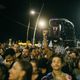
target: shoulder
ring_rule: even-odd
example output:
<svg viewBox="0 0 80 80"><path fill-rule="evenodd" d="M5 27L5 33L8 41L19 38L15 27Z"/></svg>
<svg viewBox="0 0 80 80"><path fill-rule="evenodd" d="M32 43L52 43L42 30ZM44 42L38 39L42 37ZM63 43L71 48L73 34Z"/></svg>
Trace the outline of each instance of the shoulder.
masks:
<svg viewBox="0 0 80 80"><path fill-rule="evenodd" d="M71 75L64 73L67 80L72 80L72 79Z"/></svg>
<svg viewBox="0 0 80 80"><path fill-rule="evenodd" d="M47 76L44 76L44 78L43 76L41 80L47 80Z"/></svg>
<svg viewBox="0 0 80 80"><path fill-rule="evenodd" d="M49 73L40 80L50 80L52 77L52 73L51 72Z"/></svg>

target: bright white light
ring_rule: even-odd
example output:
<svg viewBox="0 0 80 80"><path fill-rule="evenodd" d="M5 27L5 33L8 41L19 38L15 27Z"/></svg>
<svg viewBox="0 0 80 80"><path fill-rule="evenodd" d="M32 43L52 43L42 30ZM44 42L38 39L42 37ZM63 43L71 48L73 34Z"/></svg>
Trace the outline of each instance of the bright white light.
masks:
<svg viewBox="0 0 80 80"><path fill-rule="evenodd" d="M34 12L36 11L32 10L31 9L30 14L34 15L36 13Z"/></svg>
<svg viewBox="0 0 80 80"><path fill-rule="evenodd" d="M53 44L51 40L48 46L50 47L53 47Z"/></svg>
<svg viewBox="0 0 80 80"><path fill-rule="evenodd" d="M46 21L44 20L40 20L38 25L39 25L40 28L45 28L46 26Z"/></svg>

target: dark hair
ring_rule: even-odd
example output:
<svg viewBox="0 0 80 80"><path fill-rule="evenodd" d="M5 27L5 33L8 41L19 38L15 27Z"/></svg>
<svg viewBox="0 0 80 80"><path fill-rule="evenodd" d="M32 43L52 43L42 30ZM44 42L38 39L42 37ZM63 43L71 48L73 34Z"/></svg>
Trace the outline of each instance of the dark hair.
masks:
<svg viewBox="0 0 80 80"><path fill-rule="evenodd" d="M46 58L41 58L39 61L38 67L41 68L47 68L48 64L48 59Z"/></svg>
<svg viewBox="0 0 80 80"><path fill-rule="evenodd" d="M23 80L31 80L32 74L32 64L31 66L30 62L27 61L22 59L19 59L18 61L20 64L23 70L26 72L24 76Z"/></svg>
<svg viewBox="0 0 80 80"><path fill-rule="evenodd" d="M52 59L55 57L59 57L60 58L62 63L64 63L63 55L61 54L55 54L51 56L50 59L50 63L52 63Z"/></svg>
<svg viewBox="0 0 80 80"><path fill-rule="evenodd" d="M77 57L77 54L78 56L77 49L71 48L70 51L69 55L70 54L75 53Z"/></svg>
<svg viewBox="0 0 80 80"><path fill-rule="evenodd" d="M14 49L10 48L6 49L5 53L4 51L5 57L9 55L12 56L16 55L15 54L15 53Z"/></svg>

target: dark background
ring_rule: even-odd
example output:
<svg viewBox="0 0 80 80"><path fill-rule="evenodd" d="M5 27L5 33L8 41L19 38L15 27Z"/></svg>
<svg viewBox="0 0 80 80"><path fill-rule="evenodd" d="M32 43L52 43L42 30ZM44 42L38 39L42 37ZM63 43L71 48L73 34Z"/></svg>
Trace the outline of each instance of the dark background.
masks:
<svg viewBox="0 0 80 80"><path fill-rule="evenodd" d="M26 34L29 18L31 18L31 26L29 27L32 27L29 32L29 39L32 40L33 32L37 16L37 15L34 17L30 16L29 13L30 9L35 9L35 11L39 12L43 3L44 3L44 6L42 11L41 16L42 17L46 18L48 21L49 23L49 19L54 18L65 18L71 21L75 26L76 35L77 39L80 39L80 0L0 0L0 42L2 42L6 41L10 38L12 38L14 40L19 40L26 41Z"/></svg>

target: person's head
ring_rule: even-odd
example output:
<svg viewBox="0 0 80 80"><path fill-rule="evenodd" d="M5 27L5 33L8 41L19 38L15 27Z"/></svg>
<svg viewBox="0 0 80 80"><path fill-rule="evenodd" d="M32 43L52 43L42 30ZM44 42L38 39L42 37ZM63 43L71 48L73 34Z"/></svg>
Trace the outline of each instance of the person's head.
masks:
<svg viewBox="0 0 80 80"><path fill-rule="evenodd" d="M46 58L42 58L38 60L40 61L39 62L38 67L40 68L44 68L42 69L47 68L48 64L48 59Z"/></svg>
<svg viewBox="0 0 80 80"><path fill-rule="evenodd" d="M24 48L22 52L22 56L25 57L29 56L29 49L28 48Z"/></svg>
<svg viewBox="0 0 80 80"><path fill-rule="evenodd" d="M5 53L4 51L5 58L8 56L14 57L15 55L15 51L11 48L7 48L9 49L6 49Z"/></svg>
<svg viewBox="0 0 80 80"><path fill-rule="evenodd" d="M5 58L3 62L7 67L10 67L15 60L16 58L15 59L16 55L15 57L15 52L12 48L8 48L5 52L4 55L5 53Z"/></svg>
<svg viewBox="0 0 80 80"><path fill-rule="evenodd" d="M31 53L31 55L36 56L37 56L36 49L33 49Z"/></svg>
<svg viewBox="0 0 80 80"><path fill-rule="evenodd" d="M71 59L75 59L77 56L77 51L75 49L71 49L69 55L69 56Z"/></svg>
<svg viewBox="0 0 80 80"><path fill-rule="evenodd" d="M62 56L58 55L54 55L53 57L52 55L51 66L53 70L56 70L61 70L61 69L63 65L64 60L63 60Z"/></svg>
<svg viewBox="0 0 80 80"><path fill-rule="evenodd" d="M19 46L16 42L12 47L17 54L19 47Z"/></svg>
<svg viewBox="0 0 80 80"><path fill-rule="evenodd" d="M76 53L73 52L69 54L70 58L75 59L76 57Z"/></svg>
<svg viewBox="0 0 80 80"><path fill-rule="evenodd" d="M4 55L4 52L2 48L0 48L0 55L4 56L2 55Z"/></svg>
<svg viewBox="0 0 80 80"><path fill-rule="evenodd" d="M39 62L38 65L39 69L43 75L44 74L47 72L48 72L48 67L50 72L50 66L49 68L50 65L48 63L48 59L46 58L41 58L40 60L39 58Z"/></svg>
<svg viewBox="0 0 80 80"><path fill-rule="evenodd" d="M9 80L31 80L32 74L32 65L28 62L25 60L17 60L13 65L11 69L9 71L10 75L9 73Z"/></svg>

